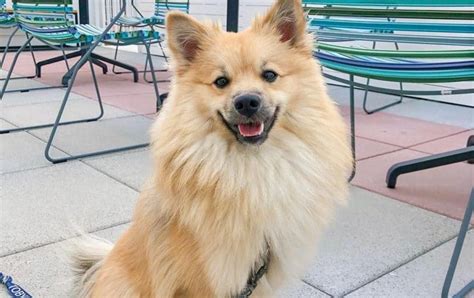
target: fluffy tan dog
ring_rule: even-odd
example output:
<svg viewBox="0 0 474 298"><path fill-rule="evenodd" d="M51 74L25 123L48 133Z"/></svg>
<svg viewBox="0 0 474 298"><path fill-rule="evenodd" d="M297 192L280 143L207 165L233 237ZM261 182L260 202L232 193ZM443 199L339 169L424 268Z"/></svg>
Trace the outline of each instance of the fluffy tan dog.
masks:
<svg viewBox="0 0 474 298"><path fill-rule="evenodd" d="M185 14L174 12L167 17L167 33L175 74L169 96L151 132L154 174L140 196L131 226L113 247L97 240L80 247L75 253L75 264L79 277L77 284L80 297L244 297L253 292L252 297L268 297L287 281L302 274L314 255L318 237L335 207L346 200L347 180L352 162L345 125L335 105L328 97L319 66L312 56L313 39L307 34L303 11L299 0L278 0L265 16L257 18L249 29L239 33L226 33L218 25L204 24Z"/></svg>

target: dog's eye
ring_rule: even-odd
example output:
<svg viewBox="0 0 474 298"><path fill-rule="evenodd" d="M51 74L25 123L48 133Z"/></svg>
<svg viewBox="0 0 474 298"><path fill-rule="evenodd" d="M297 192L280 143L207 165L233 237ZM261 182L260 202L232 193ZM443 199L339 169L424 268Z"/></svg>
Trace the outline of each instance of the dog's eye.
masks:
<svg viewBox="0 0 474 298"><path fill-rule="evenodd" d="M278 74L273 71L269 70L262 72L262 77L265 81L269 82L273 82L277 79L278 75Z"/></svg>
<svg viewBox="0 0 474 298"><path fill-rule="evenodd" d="M229 83L229 79L225 77L221 77L217 78L214 82L214 83L218 88L222 88L226 87Z"/></svg>

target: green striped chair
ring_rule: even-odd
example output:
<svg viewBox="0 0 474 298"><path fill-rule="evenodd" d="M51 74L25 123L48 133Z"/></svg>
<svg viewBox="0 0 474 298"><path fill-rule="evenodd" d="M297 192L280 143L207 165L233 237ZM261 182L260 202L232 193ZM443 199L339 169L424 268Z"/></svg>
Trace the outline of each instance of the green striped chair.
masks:
<svg viewBox="0 0 474 298"><path fill-rule="evenodd" d="M448 82L469 80L472 66L466 59L472 58L473 34L474 30L471 22L473 21L472 1L464 0L443 1L439 0L384 0L380 1L368 0L349 0L345 1L333 0L324 1L316 0L304 0L304 6L308 13L310 30L318 35L317 53L323 66L336 70L368 78L367 86L371 78L401 82ZM436 45L441 47L454 46L461 46L467 49L460 51L448 49L428 51L399 51L398 44L417 44ZM447 64L430 64L433 68L417 68L418 64L433 60L465 60L460 64L450 64L451 68L447 69ZM336 44L349 41L366 41L372 43L372 48L358 48ZM374 49L377 42L386 42L395 43L396 51L382 51ZM401 99L393 103L371 110L367 106L367 87L364 98L363 108L369 114L400 103ZM436 65L443 66L445 71L443 76L437 71L433 71ZM341 59L351 59L352 64L343 64ZM375 65L383 66L379 63L387 63L385 68L374 69ZM443 7L451 7L455 10L438 10ZM355 68L364 66L372 66L367 69ZM472 92L472 89L457 92ZM403 92L405 96L409 96L408 92ZM465 66L457 69L456 65ZM412 66L401 65L405 63Z"/></svg>
<svg viewBox="0 0 474 298"><path fill-rule="evenodd" d="M7 40L0 62L0 68L2 68L4 62L10 46L13 38L19 29L16 22L14 16L7 12L6 7L6 0L0 0L0 29L7 29L12 31ZM36 60L30 43L29 48L33 61L36 65ZM30 79L35 77L34 75L32 76L27 76L11 78L14 79L26 79L24 78ZM7 79L2 78L0 81L4 81Z"/></svg>
<svg viewBox="0 0 474 298"><path fill-rule="evenodd" d="M189 0L155 0L154 15L150 17L144 17L140 11L136 6L134 0L131 0L131 4L135 12L139 16L124 16L119 19L118 23L120 26L120 32L123 28L138 27L147 27L160 29L164 29L165 25L166 14L170 11L180 11L185 13L189 13ZM161 38L154 41L158 44L162 53L160 56L164 58L166 62L168 62L168 58L164 50L162 43L165 39ZM145 63L145 68L142 72L144 73L144 81L151 82L146 77L148 65L148 58ZM118 46L115 51L115 59L117 59L118 53ZM116 72L114 67L113 69L114 73L119 74L124 72ZM157 70L160 71L165 71L168 69Z"/></svg>
<svg viewBox="0 0 474 298"><path fill-rule="evenodd" d="M125 16L120 18L118 24L121 24L125 26L135 26L158 25L165 25L166 14L170 11L180 11L185 13L189 13L189 0L155 0L154 15L150 17L144 17L136 6L134 0L132 0L131 3L135 11L139 16Z"/></svg>
<svg viewBox="0 0 474 298"><path fill-rule="evenodd" d="M145 46L146 52L150 57L150 41L160 38L159 33L154 30L141 28L124 32L114 32L110 30L123 14L126 8L126 0L122 0L122 6L119 12L112 20L107 27L103 29L90 25L79 25L74 23L72 0L13 0L13 8L16 21L21 30L25 32L28 38L15 55L7 76L7 82L11 75L20 54L33 39L40 41L54 49L60 50L64 54L65 46L74 47L78 45L87 50L85 54L75 65L71 67L72 75L67 85L67 89L55 122L50 124L26 127L9 130L5 132L48 127L53 127L45 152L46 159L54 163L90 156L138 148L148 145L143 144L70 156L63 158L55 158L50 155L50 150L58 127L62 125L99 120L104 114L101 96L93 65L92 52L97 46L105 41L119 42L121 45L138 44ZM100 110L98 116L91 118L65 122L60 122L69 97L70 93L78 72L87 62L90 66L91 72ZM156 82L154 85L157 101L161 99ZM8 84L4 84L0 97L2 98ZM157 81L155 75L152 71L153 81ZM154 68L150 58L150 69ZM66 65L70 68L65 57Z"/></svg>
<svg viewBox="0 0 474 298"><path fill-rule="evenodd" d="M32 39L36 39L55 49L61 50L64 57L66 45L70 49L75 49L78 45L82 48L89 48L95 41L117 41L122 45L126 45L140 43L148 43L149 40L160 38L160 34L154 30L140 29L124 32L115 32L107 30L105 33L103 29L90 25L85 25L75 24L75 18L73 13L72 0L13 0L13 6L15 18L19 28L28 36L27 40L17 53L14 58L12 67L9 70L6 81L0 93L0 100L6 91L9 79L13 71L19 55L25 47ZM67 68L70 69L66 57L64 58ZM159 97L158 90L156 96Z"/></svg>
<svg viewBox="0 0 474 298"><path fill-rule="evenodd" d="M153 30L145 29L130 30L126 32L118 32L108 31L104 33L104 29L89 25L75 24L72 4L72 0L13 0L13 7L16 21L20 29L26 33L28 37L27 42L34 38L54 48L62 51L64 56L64 49L66 45L69 49L74 48L78 45L83 48L87 48L93 43L100 39L100 42L111 41L124 45L143 43L154 39L161 38L159 32ZM6 90L8 81L4 85L0 94L1 99ZM16 61L15 58L9 73L13 72ZM64 59L66 64L69 70L67 59ZM16 56L18 59L19 51Z"/></svg>
<svg viewBox="0 0 474 298"><path fill-rule="evenodd" d="M367 109L367 92L370 91L395 95L415 97L437 95L450 95L474 93L474 88L431 90L397 90L369 85L370 78L384 81L418 83L445 83L469 81L474 80L474 27L472 23L474 16L470 0L352 0L303 0L303 6L307 12L310 31L314 32L317 36L315 47L315 56L324 68L349 75L349 80L325 71L325 76L333 80L351 87L350 99L351 103L351 128L354 136L354 119L353 114L354 88L365 90L363 108L369 113L381 110L399 103L399 101L371 110ZM474 158L474 148L470 146L459 151L394 166L387 174L387 186L395 187L397 175L437 165L441 165ZM374 49L375 42L385 42L410 45L416 44L424 46L419 50L384 50ZM353 46L357 40L372 43L372 47ZM354 76L367 78L367 84L362 84L354 81ZM355 140L353 136L352 140L354 152Z"/></svg>
<svg viewBox="0 0 474 298"><path fill-rule="evenodd" d="M0 68L1 68L4 62L5 57L11 42L11 40L15 33L17 32L18 28L16 28L16 22L15 22L13 17L6 11L6 0L0 0L0 29L10 29L14 28L13 32L10 36L5 46L5 48L0 61Z"/></svg>
<svg viewBox="0 0 474 298"><path fill-rule="evenodd" d="M439 95L449 95L474 93L474 88L431 90L397 90L369 85L356 82L355 77L395 82L422 83L446 83L472 81L474 77L474 13L471 0L316 0L303 0L303 6L307 13L309 30L317 35L314 54L324 68L348 75L349 80L326 71L324 75L334 81L350 86L351 116L352 133L354 136L354 119L353 114L354 88L375 92L412 97ZM371 43L378 42L396 43L402 45L422 45L419 50L385 50L353 45L360 41ZM473 159L473 147L454 154L457 158L441 156L441 163L456 161L460 158ZM395 187L396 176L410 169L410 166L401 168L396 167L388 173L387 180L389 187ZM398 101L371 111L367 110L367 95L364 99L364 109L369 113L381 110L398 103ZM432 163L423 163L422 168ZM353 135L352 141L354 149L355 140Z"/></svg>
<svg viewBox="0 0 474 298"><path fill-rule="evenodd" d="M474 93L472 82L474 78L474 13L472 0L303 0L303 5L308 17L308 28L317 36L314 53L324 70L325 77L349 87L352 149L355 158L354 88L358 88L367 91L403 96L413 96L452 95ZM395 164L387 172L386 182L389 188L395 188L398 175L474 159L474 143L468 147ZM471 86L457 89L441 87L437 90L416 90L392 89L385 87L373 86L368 79L366 85L355 81L354 77L401 83L440 83L471 82ZM453 258L446 276L441 297L448 297L449 290L457 260ZM401 46L394 50L376 49L375 44L380 42L395 43ZM398 101L371 111L366 109L366 95L364 101L364 109L369 113L383 109L398 103ZM474 288L474 280L459 292L465 294ZM454 254L461 252L458 245ZM472 201L469 206L472 214ZM351 179L355 172L355 167Z"/></svg>

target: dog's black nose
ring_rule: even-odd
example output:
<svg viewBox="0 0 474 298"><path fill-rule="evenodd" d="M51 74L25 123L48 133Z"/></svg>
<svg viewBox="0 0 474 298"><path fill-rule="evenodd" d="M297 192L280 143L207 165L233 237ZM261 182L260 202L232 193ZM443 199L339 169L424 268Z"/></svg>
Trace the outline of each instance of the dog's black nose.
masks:
<svg viewBox="0 0 474 298"><path fill-rule="evenodd" d="M253 115L257 112L258 112L261 107L261 100L259 96L254 94L245 94L237 97L234 102L234 106L238 113L242 115L247 117L251 117Z"/></svg>

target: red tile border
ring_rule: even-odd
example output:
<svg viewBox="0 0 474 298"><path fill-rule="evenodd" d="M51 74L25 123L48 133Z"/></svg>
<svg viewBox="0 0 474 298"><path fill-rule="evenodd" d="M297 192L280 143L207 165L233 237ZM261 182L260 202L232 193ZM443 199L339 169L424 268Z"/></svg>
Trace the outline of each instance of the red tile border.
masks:
<svg viewBox="0 0 474 298"><path fill-rule="evenodd" d="M387 170L395 163L426 156L427 154L411 150L405 149L403 150L394 152L363 160L357 162L357 172L352 184L377 193L438 213L457 219L461 219L464 213L465 208L474 180L474 166L466 163L459 163L402 175L398 177L397 185L395 189L391 189L387 188L385 181Z"/></svg>
<svg viewBox="0 0 474 298"><path fill-rule="evenodd" d="M426 153L432 154L436 154L458 149L466 147L469 136L474 135L474 130L468 130L463 132L459 133L446 137L436 140L421 144L410 148L410 149Z"/></svg>

